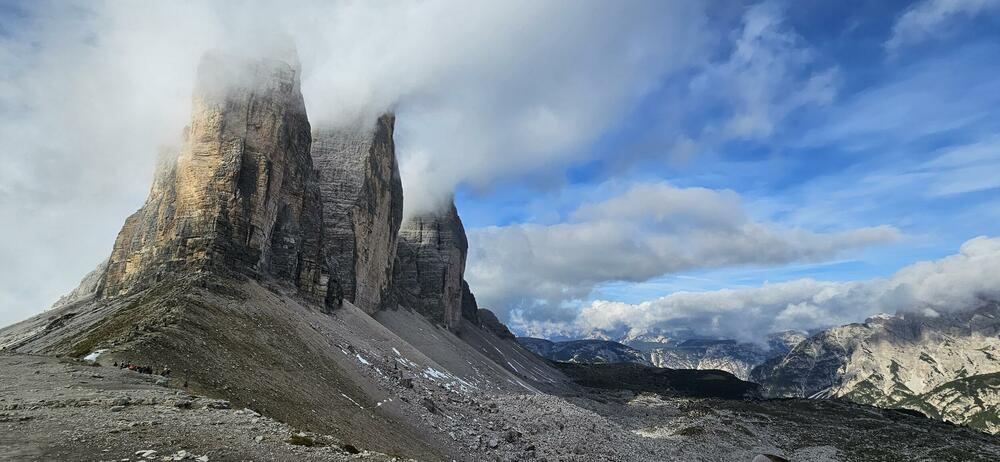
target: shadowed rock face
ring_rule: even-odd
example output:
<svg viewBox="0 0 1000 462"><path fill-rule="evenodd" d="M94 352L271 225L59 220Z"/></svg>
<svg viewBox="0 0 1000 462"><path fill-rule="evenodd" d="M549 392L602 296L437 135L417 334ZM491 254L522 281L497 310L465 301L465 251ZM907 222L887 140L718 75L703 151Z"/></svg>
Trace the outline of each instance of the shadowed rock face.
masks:
<svg viewBox="0 0 1000 462"><path fill-rule="evenodd" d="M461 315L475 324L479 324L480 320L478 303L467 282L463 279L461 283L462 285Z"/></svg>
<svg viewBox="0 0 1000 462"><path fill-rule="evenodd" d="M435 322L443 324L453 331L460 330L462 314L463 280L468 244L463 225L453 203L444 210L435 214L413 217L400 228L397 250L397 259L394 269L394 283L397 302L401 305L414 309Z"/></svg>
<svg viewBox="0 0 1000 462"><path fill-rule="evenodd" d="M493 312L487 309L478 309L477 318L481 327L493 333L498 337L502 339L516 340L515 335L509 330L507 326L500 321Z"/></svg>
<svg viewBox="0 0 1000 462"><path fill-rule="evenodd" d="M343 297L368 313L373 313L388 303L398 233L402 219L403 201L401 182L395 156L393 139L394 115L388 114L379 118L373 127L369 125L341 128L325 128L314 131L311 153L320 178L320 188L323 205L323 226L326 259Z"/></svg>
<svg viewBox="0 0 1000 462"><path fill-rule="evenodd" d="M150 195L142 208L127 219L116 241L101 292L105 298L143 289L170 272L232 272L291 283L306 297L328 305L335 301L328 296L328 274L323 256L320 195L310 155L311 134L300 89L298 65L270 59L251 60L207 54L199 66L191 120L182 147L175 155L161 156Z"/></svg>

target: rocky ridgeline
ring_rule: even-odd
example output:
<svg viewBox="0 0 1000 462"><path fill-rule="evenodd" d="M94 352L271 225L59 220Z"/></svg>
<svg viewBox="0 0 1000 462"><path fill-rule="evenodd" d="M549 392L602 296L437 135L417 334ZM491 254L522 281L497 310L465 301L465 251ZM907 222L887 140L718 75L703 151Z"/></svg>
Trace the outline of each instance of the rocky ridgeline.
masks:
<svg viewBox="0 0 1000 462"><path fill-rule="evenodd" d="M324 263L320 193L310 155L310 127L301 93L297 64L271 59L252 60L212 54L205 56L199 66L191 120L178 153L160 158L150 194L143 207L127 219L113 247L101 292L107 298L143 289L173 272L209 271L217 273L236 273L288 282L309 298L321 302L330 302L328 269Z"/></svg>
<svg viewBox="0 0 1000 462"><path fill-rule="evenodd" d="M592 364L619 363L632 363L650 366L650 362L643 352L617 342L593 339L556 342L538 338L522 337L517 339L518 343L541 356L554 361L561 362Z"/></svg>
<svg viewBox="0 0 1000 462"><path fill-rule="evenodd" d="M323 228L327 261L339 288L340 295L369 313L389 305L392 271L403 210L402 186L396 160L393 138L394 116L388 113L377 120L374 127L361 123L345 127L329 127L316 130L313 135L312 158L319 175L323 207Z"/></svg>
<svg viewBox="0 0 1000 462"><path fill-rule="evenodd" d="M619 336L620 342L604 339L589 339L557 342L527 337L518 338L518 342L539 355L555 361L592 364L625 362L674 369L719 370L731 373L742 380L747 380L751 370L771 358L783 356L796 344L805 339L804 334L792 331L769 334L767 348L751 343L745 343L724 339L701 339L695 338L680 340L665 336L655 337L645 336L639 337Z"/></svg>

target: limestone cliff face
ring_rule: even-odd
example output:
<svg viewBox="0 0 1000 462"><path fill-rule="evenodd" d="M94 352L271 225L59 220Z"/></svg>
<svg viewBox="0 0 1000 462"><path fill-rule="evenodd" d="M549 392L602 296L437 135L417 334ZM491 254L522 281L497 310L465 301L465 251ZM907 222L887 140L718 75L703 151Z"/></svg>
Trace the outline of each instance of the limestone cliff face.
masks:
<svg viewBox="0 0 1000 462"><path fill-rule="evenodd" d="M894 407L932 391L939 386L959 378L1000 373L1000 302L989 302L975 309L931 316L912 313L873 316L864 322L831 328L802 341L784 356L769 361L752 370L750 379L761 384L766 395L777 397L803 397L840 398L881 407Z"/></svg>
<svg viewBox="0 0 1000 462"><path fill-rule="evenodd" d="M460 328L462 315L463 277L468 247L465 231L455 205L451 205L441 212L411 218L400 228L396 262L394 269L394 284L397 301L400 305L414 309L435 322L440 323L457 332Z"/></svg>
<svg viewBox="0 0 1000 462"><path fill-rule="evenodd" d="M191 120L179 152L161 157L146 205L128 219L116 240L101 292L107 298L146 287L168 273L205 271L230 272L291 283L310 299L331 304L336 301L327 294L328 278L323 253L320 194L310 155L311 134L300 89L298 64L270 59L252 60L207 54L199 66Z"/></svg>
<svg viewBox="0 0 1000 462"><path fill-rule="evenodd" d="M320 188L323 205L323 227L326 261L343 297L370 314L388 304L398 234L402 219L403 201L401 181L395 155L393 139L394 115L388 114L379 118L374 125L342 128L325 128L314 131L311 154L320 178Z"/></svg>

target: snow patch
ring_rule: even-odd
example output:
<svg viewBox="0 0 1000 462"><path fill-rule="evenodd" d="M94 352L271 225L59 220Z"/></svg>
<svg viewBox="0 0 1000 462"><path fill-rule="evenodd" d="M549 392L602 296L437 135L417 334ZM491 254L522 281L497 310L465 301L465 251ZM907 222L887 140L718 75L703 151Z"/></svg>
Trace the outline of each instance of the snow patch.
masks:
<svg viewBox="0 0 1000 462"><path fill-rule="evenodd" d="M359 408L364 409L364 407L362 406L357 402L345 394L341 393L341 396L348 400L359 407Z"/></svg>
<svg viewBox="0 0 1000 462"><path fill-rule="evenodd" d="M108 350L106 349L99 349L87 355L83 358L85 361L89 361L93 362L97 361L98 357L102 354Z"/></svg>

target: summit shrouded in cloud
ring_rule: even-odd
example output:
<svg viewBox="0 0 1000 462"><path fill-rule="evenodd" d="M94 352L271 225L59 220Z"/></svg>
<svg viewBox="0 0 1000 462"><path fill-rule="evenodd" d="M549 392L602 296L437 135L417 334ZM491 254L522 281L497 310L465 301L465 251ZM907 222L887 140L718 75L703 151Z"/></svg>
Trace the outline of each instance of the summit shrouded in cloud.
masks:
<svg viewBox="0 0 1000 462"><path fill-rule="evenodd" d="M403 222L456 202L470 239L466 278L479 303L524 330L562 332L591 328L668 326L757 341L772 330L820 328L927 303L935 310L959 309L965 298L942 308L931 292L902 293L900 278L925 264L988 282L984 246L1000 233L1000 115L998 2L991 0L931 0L843 5L836 2L633 2L626 8L604 2L297 2L292 7L272 1L149 2L140 9L125 1L13 1L0 6L0 143L0 211L9 223L0 236L0 270L0 324L37 314L70 289L111 251L118 224L143 204L159 153L176 149L189 113L198 57L210 49L246 57L277 56L294 47L306 112L313 126L331 130L368 123L387 111L396 115L393 133L403 192Z"/></svg>

